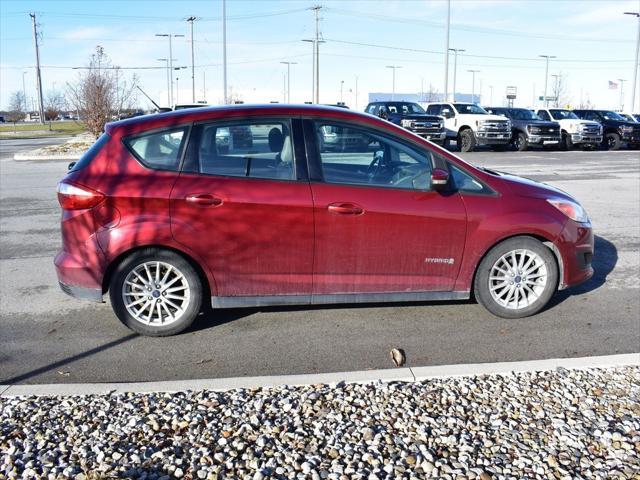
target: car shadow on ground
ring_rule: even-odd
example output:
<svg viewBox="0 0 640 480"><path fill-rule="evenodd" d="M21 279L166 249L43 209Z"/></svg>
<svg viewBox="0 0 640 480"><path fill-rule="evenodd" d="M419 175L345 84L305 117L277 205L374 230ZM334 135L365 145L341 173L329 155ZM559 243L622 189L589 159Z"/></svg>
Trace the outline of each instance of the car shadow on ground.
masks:
<svg viewBox="0 0 640 480"><path fill-rule="evenodd" d="M411 307L437 305L458 305L476 303L472 296L470 300L456 301L429 301L374 303L307 305L262 307L248 308L224 309L215 310L208 308L203 312L189 329L185 333L208 329L228 323L241 318L247 317L259 312L286 312L322 310L333 309L337 310L394 307L406 306ZM602 237L595 235L595 252L592 263L594 274L592 278L580 285L563 290L557 292L543 310L543 312L560 304L570 297L590 292L599 288L606 283L607 277L616 266L618 259L617 249L613 243Z"/></svg>

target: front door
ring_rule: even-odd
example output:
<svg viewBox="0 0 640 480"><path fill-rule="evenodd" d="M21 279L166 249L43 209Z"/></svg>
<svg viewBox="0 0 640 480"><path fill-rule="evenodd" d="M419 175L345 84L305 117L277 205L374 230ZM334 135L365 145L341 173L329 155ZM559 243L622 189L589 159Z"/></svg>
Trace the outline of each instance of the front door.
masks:
<svg viewBox="0 0 640 480"><path fill-rule="evenodd" d="M214 277L216 285L212 285L213 295L220 297L249 297L283 295L311 295L313 248L313 218L311 194L308 182L297 173L291 122L287 119L257 120L221 121L194 126L183 173L179 176L171 195L171 214L172 232L177 241L183 243L205 260Z"/></svg>
<svg viewBox="0 0 640 480"><path fill-rule="evenodd" d="M449 291L453 288L463 251L466 228L466 210L458 193L440 193L432 189L430 183L433 157L429 150L368 128L327 121L308 122L316 145L315 150L323 181L311 183L315 214L314 295L349 293L381 293L435 291ZM348 143L340 141L340 135L352 140Z"/></svg>

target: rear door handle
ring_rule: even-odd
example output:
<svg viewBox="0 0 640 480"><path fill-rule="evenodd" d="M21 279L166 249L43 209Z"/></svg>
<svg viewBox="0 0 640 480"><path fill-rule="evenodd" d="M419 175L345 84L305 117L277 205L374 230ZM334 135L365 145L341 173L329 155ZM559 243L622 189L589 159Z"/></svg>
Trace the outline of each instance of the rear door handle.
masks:
<svg viewBox="0 0 640 480"><path fill-rule="evenodd" d="M223 204L223 200L213 195L209 194L190 194L185 197L185 200L190 203L196 204L202 206L219 206Z"/></svg>
<svg viewBox="0 0 640 480"><path fill-rule="evenodd" d="M364 213L364 209L358 205L351 203L335 203L328 205L328 212L341 215L360 215Z"/></svg>

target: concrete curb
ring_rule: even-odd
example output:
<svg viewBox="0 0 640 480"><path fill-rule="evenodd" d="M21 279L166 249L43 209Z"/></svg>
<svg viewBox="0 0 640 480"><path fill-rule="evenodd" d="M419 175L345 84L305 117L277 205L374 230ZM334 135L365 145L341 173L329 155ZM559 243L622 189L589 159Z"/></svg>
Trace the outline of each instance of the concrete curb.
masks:
<svg viewBox="0 0 640 480"><path fill-rule="evenodd" d="M83 154L68 155L64 155L60 154L56 155L38 155L26 153L15 153L13 159L17 161L77 161Z"/></svg>
<svg viewBox="0 0 640 480"><path fill-rule="evenodd" d="M344 383L367 383L381 381L415 382L435 378L500 374L509 374L519 372L548 371L559 367L570 369L608 368L626 366L640 366L640 353L618 355L509 362L432 366L361 371L279 376L245 377L130 383L45 384L41 385L0 385L0 397L8 397L37 395L101 395L113 393L130 393L173 392L189 390L213 390L220 391L245 388L261 388L287 385L291 386Z"/></svg>

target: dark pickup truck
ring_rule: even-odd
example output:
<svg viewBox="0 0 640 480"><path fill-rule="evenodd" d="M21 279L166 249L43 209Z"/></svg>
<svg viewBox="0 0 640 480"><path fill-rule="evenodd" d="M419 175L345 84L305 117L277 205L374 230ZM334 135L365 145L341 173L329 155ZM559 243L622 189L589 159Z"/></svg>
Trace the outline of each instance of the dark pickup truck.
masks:
<svg viewBox="0 0 640 480"><path fill-rule="evenodd" d="M426 139L439 144L444 144L446 139L446 132L443 119L437 116L427 114L419 104L410 102L375 102L369 103L365 110L365 112L387 120L408 130Z"/></svg>
<svg viewBox="0 0 640 480"><path fill-rule="evenodd" d="M630 147L634 149L640 148L640 124L628 121L618 113L607 110L589 110L580 109L572 111L581 119L595 121L602 125L604 133L603 142L602 146L609 150L618 150L624 142Z"/></svg>
<svg viewBox="0 0 640 480"><path fill-rule="evenodd" d="M561 140L561 129L559 123L542 120L538 115L529 109L521 108L493 107L484 107L486 111L495 115L501 115L511 120L512 130L512 134L511 143L516 150L521 151L525 151L529 146L536 145L546 147L558 147Z"/></svg>

